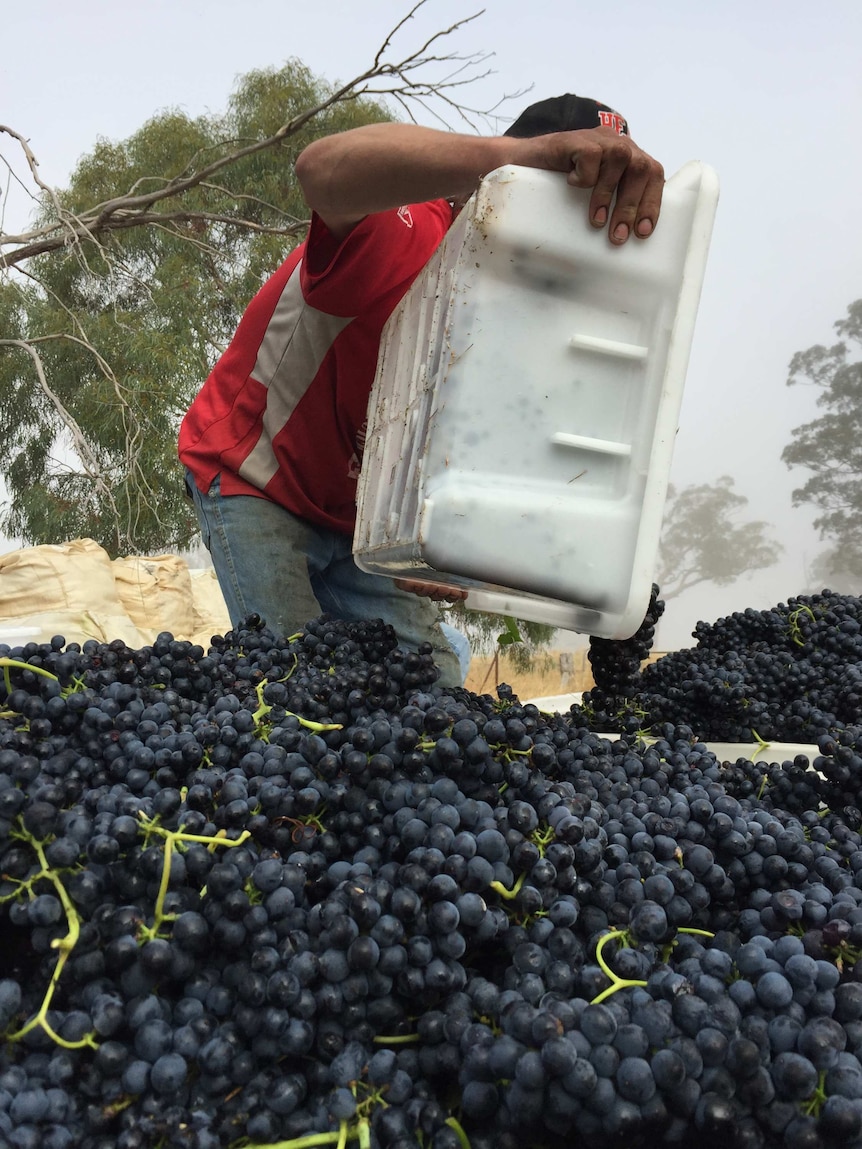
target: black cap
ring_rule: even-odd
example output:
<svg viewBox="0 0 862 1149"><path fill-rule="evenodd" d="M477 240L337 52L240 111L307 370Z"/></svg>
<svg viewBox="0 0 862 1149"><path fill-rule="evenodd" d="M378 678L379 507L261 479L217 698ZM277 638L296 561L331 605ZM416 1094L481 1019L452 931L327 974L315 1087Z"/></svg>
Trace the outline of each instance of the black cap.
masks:
<svg viewBox="0 0 862 1149"><path fill-rule="evenodd" d="M557 132L587 129L605 126L613 128L620 134L630 134L625 118L607 105L591 99L570 94L566 94L538 102L526 108L503 135L521 138L532 137Z"/></svg>

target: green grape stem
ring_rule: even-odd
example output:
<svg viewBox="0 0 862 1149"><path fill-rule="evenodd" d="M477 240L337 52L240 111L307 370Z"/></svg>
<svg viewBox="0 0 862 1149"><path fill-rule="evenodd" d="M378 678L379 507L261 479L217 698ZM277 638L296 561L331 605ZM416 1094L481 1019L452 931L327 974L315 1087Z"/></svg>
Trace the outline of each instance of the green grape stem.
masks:
<svg viewBox="0 0 862 1149"><path fill-rule="evenodd" d="M603 957L602 950L607 942L616 939L622 939L623 946L631 946L630 933L626 930L611 930L602 936L596 946L596 960L603 972L608 978L612 984L591 1000L591 1004L598 1004L623 988L646 987L648 981L621 978L612 970ZM691 927L680 927L676 932L710 937L714 937L714 933Z"/></svg>
<svg viewBox="0 0 862 1149"><path fill-rule="evenodd" d="M818 1078L818 1083L814 1091L811 1096L800 1104L801 1111L805 1116L818 1117L824 1104L827 1099L827 1095L825 1086L826 1074L826 1070L820 1070Z"/></svg>
<svg viewBox="0 0 862 1149"><path fill-rule="evenodd" d="M524 884L526 874L522 873L516 881L515 884L511 890L507 889L500 881L495 880L490 882L490 887L507 900L511 900L515 898Z"/></svg>
<svg viewBox="0 0 862 1149"><path fill-rule="evenodd" d="M8 695L13 689L11 681L10 669L28 670L34 674L41 676L58 683L60 679L54 674L41 667L19 660L7 658L0 658L0 666L3 670L4 683ZM86 689L81 678L73 677L73 685L62 688L61 693L64 697L71 693Z"/></svg>
<svg viewBox="0 0 862 1149"><path fill-rule="evenodd" d="M446 1119L445 1124L454 1130L457 1136L462 1149L471 1149L469 1140L464 1130L455 1117L451 1116Z"/></svg>
<svg viewBox="0 0 862 1149"><path fill-rule="evenodd" d="M159 825L155 819L150 819L141 812L139 816L147 834L155 834L165 839L160 885L154 907L154 917L152 926L141 926L139 930L139 940L143 941L156 939L164 922L173 920L174 915L165 914L164 906L169 887L172 855L175 844L182 842L194 842L206 844L213 850L217 847L230 848L240 846L251 837L250 831L243 831L236 840L222 837L188 834L181 830L171 831Z"/></svg>
<svg viewBox="0 0 862 1149"><path fill-rule="evenodd" d="M603 972L609 979L612 984L591 1000L591 1004L598 1004L621 989L628 987L646 986L648 984L645 980L622 979L612 970L603 957L602 951L606 943L611 940L622 939L624 945L629 945L629 936L627 931L621 930L614 930L603 935L596 946L596 960Z"/></svg>
<svg viewBox="0 0 862 1149"><path fill-rule="evenodd" d="M47 1015L65 965L79 939L81 922L80 916L58 874L51 869L44 852L44 843L36 839L24 829L22 824L22 829L13 835L28 842L36 854L41 870L25 883L32 897L32 885L40 879L47 879L54 887L66 916L68 931L64 938L55 939L51 946L58 951L58 957L42 1002L38 1011L22 1028L5 1036L8 1042L17 1042L39 1026L58 1045L66 1049L88 1048L97 1049L98 1045L92 1031L77 1041L70 1041L61 1037L48 1022Z"/></svg>
<svg viewBox="0 0 862 1149"><path fill-rule="evenodd" d="M757 749L749 760L753 762L758 755L766 751L770 748L771 744L760 736L757 731L751 728L751 732L757 745Z"/></svg>
<svg viewBox="0 0 862 1149"><path fill-rule="evenodd" d="M4 682L8 693L11 693L12 687L9 673L9 669L13 668L17 669L28 670L35 674L45 677L59 683L57 676L42 668L23 661L4 657L0 659L0 666L4 671Z"/></svg>
<svg viewBox="0 0 862 1149"><path fill-rule="evenodd" d="M266 703L263 698L263 692L269 683L265 681L258 684L255 690L258 702L258 706L252 715L259 737L261 733L260 728L264 723L266 718L272 709L272 706ZM342 724L325 724L306 719L301 716L290 711L285 711L286 715L294 718L305 728L315 733L320 733L335 730L339 730L343 728Z"/></svg>
<svg viewBox="0 0 862 1149"><path fill-rule="evenodd" d="M801 606L790 614L788 618L790 636L793 642L799 646L804 646L804 641L799 624L799 617L803 614L807 614L812 621L816 622L816 617L811 609L806 606Z"/></svg>
<svg viewBox="0 0 862 1149"><path fill-rule="evenodd" d="M356 1139L358 1133L355 1128L352 1130L348 1129L346 1139L342 1141L342 1132L338 1131L307 1135L286 1141L262 1144L256 1143L245 1143L242 1149L313 1149L318 1146L335 1145L340 1149L347 1144L348 1140Z"/></svg>
<svg viewBox="0 0 862 1149"><path fill-rule="evenodd" d="M555 832L553 827L546 827L543 829L537 827L530 836L530 840L537 848L541 858L545 857L547 847L555 840Z"/></svg>

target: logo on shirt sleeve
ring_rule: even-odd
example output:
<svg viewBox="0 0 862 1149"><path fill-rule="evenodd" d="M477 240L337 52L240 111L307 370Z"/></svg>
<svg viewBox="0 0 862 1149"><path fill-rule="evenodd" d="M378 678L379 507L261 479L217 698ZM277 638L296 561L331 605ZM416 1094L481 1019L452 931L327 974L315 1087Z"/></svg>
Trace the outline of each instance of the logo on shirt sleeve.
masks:
<svg viewBox="0 0 862 1149"><path fill-rule="evenodd" d="M397 210L397 215L408 228L412 228L414 225L412 214L409 206L402 206Z"/></svg>

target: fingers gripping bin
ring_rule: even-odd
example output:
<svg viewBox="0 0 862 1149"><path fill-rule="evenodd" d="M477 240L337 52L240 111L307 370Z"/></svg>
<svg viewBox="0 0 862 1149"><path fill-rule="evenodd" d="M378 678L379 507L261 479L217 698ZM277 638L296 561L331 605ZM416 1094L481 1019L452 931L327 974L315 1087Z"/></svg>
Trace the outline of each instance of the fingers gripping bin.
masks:
<svg viewBox="0 0 862 1149"><path fill-rule="evenodd" d="M718 193L717 175L707 165L692 161L667 181L659 226L652 238L615 248L587 222L588 192L571 188L562 174L509 166L489 174L384 328L359 484L354 556L363 570L468 588L467 606L610 638L630 637L642 622L651 589L680 404Z"/></svg>

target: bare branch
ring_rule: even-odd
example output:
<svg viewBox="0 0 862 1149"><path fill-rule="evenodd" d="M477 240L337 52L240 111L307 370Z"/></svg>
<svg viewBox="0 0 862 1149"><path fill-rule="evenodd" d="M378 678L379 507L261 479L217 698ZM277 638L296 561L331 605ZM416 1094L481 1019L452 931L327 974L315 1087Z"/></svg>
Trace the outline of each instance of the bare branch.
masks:
<svg viewBox="0 0 862 1149"><path fill-rule="evenodd" d="M264 225L239 217L223 214L203 212L178 211L169 213L137 213L128 217L118 216L114 230L151 224L160 225L171 223L225 223L242 230L265 234L289 237L304 233L309 226L310 220L302 220L282 228Z"/></svg>
<svg viewBox="0 0 862 1149"><path fill-rule="evenodd" d="M204 181L201 186L221 194L232 201L237 203L247 201L281 215L291 220L293 224L303 227L307 227L310 221L298 219L278 206L256 196L232 190L222 185ZM230 221L233 222L233 216Z"/></svg>
<svg viewBox="0 0 862 1149"><path fill-rule="evenodd" d="M14 339L0 339L0 346L16 347L24 351L32 360L40 387L53 406L62 423L69 432L86 473L109 502L116 510L111 489L103 475L97 459L78 423L49 385L46 376L43 363L35 347L27 341Z"/></svg>
<svg viewBox="0 0 862 1149"><path fill-rule="evenodd" d="M91 241L112 230L147 225L158 221L148 212L165 199L178 198L194 188L209 184L215 174L250 156L275 147L301 130L306 124L336 104L366 96L388 97L407 110L412 102L429 111L429 100L440 102L472 126L472 117L487 118L489 113L464 108L449 93L488 76L489 71L474 72L491 54L433 54L433 46L464 28L483 13L477 12L428 37L422 44L395 63L384 60L397 34L428 0L420 0L387 35L370 68L331 91L327 97L283 124L274 134L232 150L199 168L160 182L158 189L124 194L96 204L76 216L63 209L58 196L38 178L38 162L23 137L13 129L0 125L0 132L6 132L20 143L37 186L50 197L57 217L51 223L20 235L0 235L0 266L10 268L36 256ZM435 80L427 77L428 69L445 64L450 71ZM249 229L251 223L231 217L214 217L226 223ZM296 234L291 230L263 229L278 234ZM431 112L443 123L446 119L434 108Z"/></svg>
<svg viewBox="0 0 862 1149"><path fill-rule="evenodd" d="M39 163L29 145L29 141L9 126L0 124L0 132L9 135L18 142L23 152L34 183L54 201L56 210L60 213L61 209L57 202L54 190L43 182L38 174Z"/></svg>
<svg viewBox="0 0 862 1149"><path fill-rule="evenodd" d="M375 56L373 70L384 69L383 58L390 47L396 35L419 10L425 6L428 0L418 0L414 6L393 28L387 35ZM407 57L408 61L421 58L428 49L438 40L453 34L469 23L475 20L485 13L483 9L456 22L445 29L441 30L434 34L418 49L411 56Z"/></svg>
<svg viewBox="0 0 862 1149"><path fill-rule="evenodd" d="M38 175L38 161L29 146L28 141L12 128L0 124L0 133L8 134L18 141L23 150L34 182L51 200L57 217L57 223L49 226L52 230L70 228L70 236L75 236L74 227L79 228L82 234L89 235L86 224L76 216L63 208L55 191L43 182ZM10 265L3 249L9 241L0 233L0 266ZM79 259L83 267L87 267L86 260L80 252L80 246L76 245ZM12 242L19 242L14 238Z"/></svg>
<svg viewBox="0 0 862 1149"><path fill-rule="evenodd" d="M218 222L228 224L242 230L287 237L299 235L308 227L308 221L301 221L284 228L263 225L235 216L213 213L181 211L166 213L137 212L129 214L118 211L112 217L109 224L92 230L91 235L106 231L115 232L148 225L164 225L170 223ZM52 237L21 247L7 263L12 266L41 254L56 250L62 246L66 246L66 242Z"/></svg>

